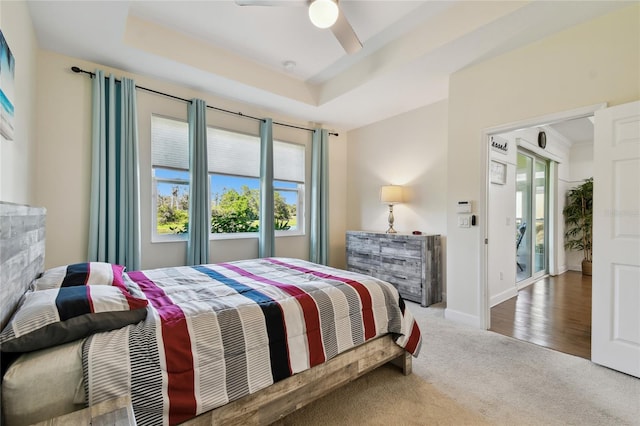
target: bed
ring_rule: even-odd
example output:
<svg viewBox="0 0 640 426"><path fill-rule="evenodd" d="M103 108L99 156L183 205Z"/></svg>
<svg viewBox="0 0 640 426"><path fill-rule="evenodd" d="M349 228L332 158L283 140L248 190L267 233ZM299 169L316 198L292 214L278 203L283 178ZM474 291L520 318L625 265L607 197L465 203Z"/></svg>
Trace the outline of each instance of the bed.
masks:
<svg viewBox="0 0 640 426"><path fill-rule="evenodd" d="M422 345L419 328L392 285L371 277L290 258L273 258L139 271L124 271L117 265L94 263L66 265L42 273L44 256L44 210L0 203L2 249L2 351L29 349L9 367L3 378L3 410L6 425L28 423L125 398L131 405L137 424L268 424L386 362L396 362L407 375L411 372L411 355L417 355ZM43 320L46 326L34 326L22 317L38 304L55 304L59 318ZM55 392L57 401L50 402L46 383L69 392ZM68 285L70 278L84 277L82 285ZM73 314L68 313L63 301L71 300ZM86 315L79 301L91 308Z"/></svg>

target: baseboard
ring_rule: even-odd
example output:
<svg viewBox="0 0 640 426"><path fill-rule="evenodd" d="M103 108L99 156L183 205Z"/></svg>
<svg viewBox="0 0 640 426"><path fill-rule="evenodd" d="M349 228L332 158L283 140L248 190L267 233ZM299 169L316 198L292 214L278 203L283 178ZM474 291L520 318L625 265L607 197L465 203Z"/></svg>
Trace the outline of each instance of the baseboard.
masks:
<svg viewBox="0 0 640 426"><path fill-rule="evenodd" d="M549 275L556 276L560 275L568 271L569 269L566 264L558 268L558 270L554 273Z"/></svg>
<svg viewBox="0 0 640 426"><path fill-rule="evenodd" d="M581 264L577 264L579 265L567 265L567 270L581 272L582 270L582 268Z"/></svg>
<svg viewBox="0 0 640 426"><path fill-rule="evenodd" d="M496 295L495 295L490 298L490 307L493 307L503 302L516 296L517 296L518 292L517 292L516 288L510 288L506 290Z"/></svg>
<svg viewBox="0 0 640 426"><path fill-rule="evenodd" d="M446 308L444 314L445 318L454 322L467 325L472 326L476 328L481 328L480 317L467 314L463 312L453 310L449 308Z"/></svg>

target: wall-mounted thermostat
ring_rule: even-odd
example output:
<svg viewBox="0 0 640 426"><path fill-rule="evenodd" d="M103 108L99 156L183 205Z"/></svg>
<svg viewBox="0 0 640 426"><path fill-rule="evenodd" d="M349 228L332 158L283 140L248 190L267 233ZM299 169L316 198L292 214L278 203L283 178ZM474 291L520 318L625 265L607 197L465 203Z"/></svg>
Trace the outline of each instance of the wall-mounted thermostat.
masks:
<svg viewBox="0 0 640 426"><path fill-rule="evenodd" d="M459 201L457 205L457 213L471 213L472 211L472 205L471 201Z"/></svg>

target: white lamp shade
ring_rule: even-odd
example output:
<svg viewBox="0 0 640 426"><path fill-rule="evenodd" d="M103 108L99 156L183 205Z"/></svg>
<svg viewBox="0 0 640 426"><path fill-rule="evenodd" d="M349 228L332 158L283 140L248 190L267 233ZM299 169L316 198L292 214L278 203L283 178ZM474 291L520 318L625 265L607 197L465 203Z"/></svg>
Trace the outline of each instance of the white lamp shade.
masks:
<svg viewBox="0 0 640 426"><path fill-rule="evenodd" d="M402 186L396 185L387 185L381 187L380 195L380 199L382 203L387 204L397 204L403 202L402 191Z"/></svg>
<svg viewBox="0 0 640 426"><path fill-rule="evenodd" d="M337 20L339 12L338 7L336 2L332 0L315 0L310 5L308 11L311 22L317 27L322 29L331 27Z"/></svg>

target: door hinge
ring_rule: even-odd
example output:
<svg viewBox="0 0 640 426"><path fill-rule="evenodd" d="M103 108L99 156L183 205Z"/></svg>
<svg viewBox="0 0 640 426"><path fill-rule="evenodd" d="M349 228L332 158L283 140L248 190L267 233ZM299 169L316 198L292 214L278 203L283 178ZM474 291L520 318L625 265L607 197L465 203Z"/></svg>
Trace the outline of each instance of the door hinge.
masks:
<svg viewBox="0 0 640 426"><path fill-rule="evenodd" d="M484 241L485 245L488 244L488 238L485 238Z"/></svg>

